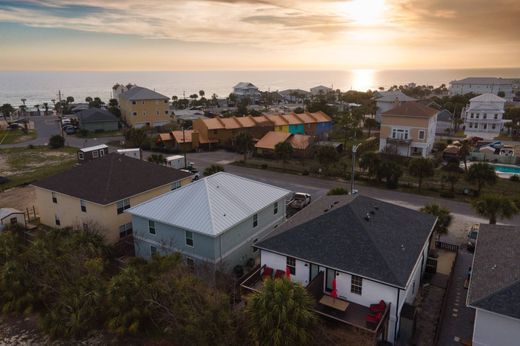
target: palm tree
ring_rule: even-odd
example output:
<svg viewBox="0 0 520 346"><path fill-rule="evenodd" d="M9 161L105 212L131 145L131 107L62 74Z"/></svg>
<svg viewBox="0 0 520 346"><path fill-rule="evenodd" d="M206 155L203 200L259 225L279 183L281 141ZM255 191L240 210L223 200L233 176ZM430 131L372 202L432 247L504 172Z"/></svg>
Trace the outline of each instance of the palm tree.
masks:
<svg viewBox="0 0 520 346"><path fill-rule="evenodd" d="M8 103L5 104L4 104L0 107L0 111L4 117L4 118L7 122L7 117L9 117L15 110L13 106L12 108L12 105Z"/></svg>
<svg viewBox="0 0 520 346"><path fill-rule="evenodd" d="M371 135L371 129L377 127L377 122L375 119L371 118L368 118L364 120L364 128L365 126L368 130L368 137L372 136Z"/></svg>
<svg viewBox="0 0 520 346"><path fill-rule="evenodd" d="M496 224L497 217L510 219L519 212L519 211L516 205L511 199L498 195L486 195L472 201L472 206L477 213L478 214L489 219L489 224Z"/></svg>
<svg viewBox="0 0 520 346"><path fill-rule="evenodd" d="M286 163L288 159L292 156L293 149L290 143L286 142L281 142L276 144L274 150L275 154L278 158L283 160L281 162Z"/></svg>
<svg viewBox="0 0 520 346"><path fill-rule="evenodd" d="M257 345L271 345L275 346L288 345L308 345L312 344L311 338L313 329L317 319L313 309L314 302L305 289L300 285L291 283L288 279L282 278L273 280L269 278L265 283L263 289L260 293L256 293L252 298L246 309L246 314L249 324L249 328L251 336Z"/></svg>
<svg viewBox="0 0 520 346"><path fill-rule="evenodd" d="M40 110L40 106L41 105L37 104L33 106L37 109L38 115L39 117L41 115Z"/></svg>
<svg viewBox="0 0 520 346"><path fill-rule="evenodd" d="M366 152L361 155L359 163L360 168L361 168L368 171L368 176L372 177L376 176L381 162L381 159L378 153L374 152Z"/></svg>
<svg viewBox="0 0 520 346"><path fill-rule="evenodd" d="M454 187L457 182L459 179L459 177L457 175L453 174L442 175L441 180L442 182L446 182L450 184L451 188L451 192L454 193L455 191Z"/></svg>
<svg viewBox="0 0 520 346"><path fill-rule="evenodd" d="M447 208L439 206L438 204L432 203L433 204L428 204L421 208L420 211L437 217L437 222L434 229L437 235L437 239L439 239L441 235L448 233L448 229L451 223L453 218L450 212Z"/></svg>
<svg viewBox="0 0 520 346"><path fill-rule="evenodd" d="M243 153L244 157L244 162L246 162L248 152L254 148L254 146L253 139L251 134L247 132L241 132L234 137L234 141L235 147L237 151Z"/></svg>
<svg viewBox="0 0 520 346"><path fill-rule="evenodd" d="M468 172L467 163L467 158L469 155L471 151L471 145L468 140L463 140L461 143L459 154L462 159L464 163L465 170L466 174Z"/></svg>
<svg viewBox="0 0 520 346"><path fill-rule="evenodd" d="M203 90L199 90L199 95L201 98L205 96L205 91Z"/></svg>
<svg viewBox="0 0 520 346"><path fill-rule="evenodd" d="M493 166L486 163L474 163L470 168L467 174L467 180L472 183L477 183L477 189L479 195L482 188L486 185L494 185L497 180L497 176Z"/></svg>
<svg viewBox="0 0 520 346"><path fill-rule="evenodd" d="M420 157L422 158L414 158L410 161L409 168L409 174L412 176L417 177L418 181L418 191L421 192L422 182L423 178L432 177L434 174L434 165L431 159Z"/></svg>
<svg viewBox="0 0 520 346"><path fill-rule="evenodd" d="M49 105L47 102L44 102L43 105L45 112L44 110L44 115L48 115Z"/></svg>

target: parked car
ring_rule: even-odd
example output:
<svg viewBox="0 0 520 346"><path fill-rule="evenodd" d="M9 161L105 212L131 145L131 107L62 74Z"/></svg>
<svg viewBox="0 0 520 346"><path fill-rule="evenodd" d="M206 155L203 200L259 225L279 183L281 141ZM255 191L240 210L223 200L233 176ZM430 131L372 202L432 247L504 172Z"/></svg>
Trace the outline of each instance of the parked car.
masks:
<svg viewBox="0 0 520 346"><path fill-rule="evenodd" d="M71 135L76 133L76 129L72 126L67 126L63 128L64 132L68 135Z"/></svg>
<svg viewBox="0 0 520 346"><path fill-rule="evenodd" d="M474 251L475 248L478 235L479 226L480 225L476 224L472 226L468 232L467 236L468 240L467 243L467 247L468 251Z"/></svg>
<svg viewBox="0 0 520 346"><path fill-rule="evenodd" d="M307 193L300 192L296 192L291 199L288 204L291 208L298 209L302 209L311 203L311 195Z"/></svg>
<svg viewBox="0 0 520 346"><path fill-rule="evenodd" d="M200 178L200 174L198 170L194 167L194 163L193 162L189 162L188 167L185 169L180 169L180 171L181 171L193 174L194 177L193 177L192 181L195 181L199 179Z"/></svg>

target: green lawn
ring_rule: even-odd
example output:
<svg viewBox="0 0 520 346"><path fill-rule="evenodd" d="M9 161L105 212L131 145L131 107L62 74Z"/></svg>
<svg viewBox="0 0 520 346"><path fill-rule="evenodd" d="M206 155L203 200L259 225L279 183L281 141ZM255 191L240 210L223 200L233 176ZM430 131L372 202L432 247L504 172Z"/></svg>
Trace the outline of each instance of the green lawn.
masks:
<svg viewBox="0 0 520 346"><path fill-rule="evenodd" d="M11 144L24 142L35 139L37 136L37 134L35 130L30 130L28 134L26 134L20 129L12 130L6 129L8 130L0 130L0 144Z"/></svg>
<svg viewBox="0 0 520 346"><path fill-rule="evenodd" d="M29 184L35 181L58 173L73 167L76 162L76 148L67 147L59 149L52 149L43 146L39 146L31 149L26 147L22 148L0 149L0 176L4 176L8 178L9 182L0 186L0 190L10 188L21 185Z"/></svg>

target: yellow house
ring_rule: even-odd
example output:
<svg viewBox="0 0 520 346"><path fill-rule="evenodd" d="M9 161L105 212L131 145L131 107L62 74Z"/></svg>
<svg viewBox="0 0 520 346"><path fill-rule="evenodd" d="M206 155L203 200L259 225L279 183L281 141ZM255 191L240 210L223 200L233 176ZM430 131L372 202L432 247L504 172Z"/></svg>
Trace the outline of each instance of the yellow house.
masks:
<svg viewBox="0 0 520 346"><path fill-rule="evenodd" d="M396 103L395 107L381 114L380 145L380 151L405 156L412 156L417 155L425 157L431 152L434 142L437 123L437 118L438 110L423 105L417 102L405 102L400 104Z"/></svg>
<svg viewBox="0 0 520 346"><path fill-rule="evenodd" d="M135 86L119 95L119 101L122 119L130 126L135 127L152 126L152 127L164 125L168 123L172 120L169 109L169 98L166 96L144 87Z"/></svg>
<svg viewBox="0 0 520 346"><path fill-rule="evenodd" d="M81 229L94 229L101 232L107 243L114 243L128 235L132 234L132 225L131 216L123 211L131 207L192 182L192 177L190 173L185 172L118 154L113 153L101 158L75 167L67 171L34 183L36 194L36 203L42 224L55 228L70 227Z"/></svg>

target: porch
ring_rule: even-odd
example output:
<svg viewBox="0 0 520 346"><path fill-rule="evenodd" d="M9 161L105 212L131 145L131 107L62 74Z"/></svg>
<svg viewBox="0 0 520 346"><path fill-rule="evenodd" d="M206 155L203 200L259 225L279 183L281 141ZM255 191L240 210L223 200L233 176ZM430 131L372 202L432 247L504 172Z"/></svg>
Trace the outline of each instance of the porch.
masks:
<svg viewBox="0 0 520 346"><path fill-rule="evenodd" d="M306 286L306 289L315 302L314 311L323 318L348 325L367 333L372 336L375 344L377 340L386 340L387 336L389 320L390 303L388 301L380 319L375 323L367 322L367 316L372 315L370 308L356 303L339 298L333 298L324 292L324 272L320 271L318 275ZM241 288L248 292L261 292L263 285L262 275L266 265L260 267L241 283Z"/></svg>

